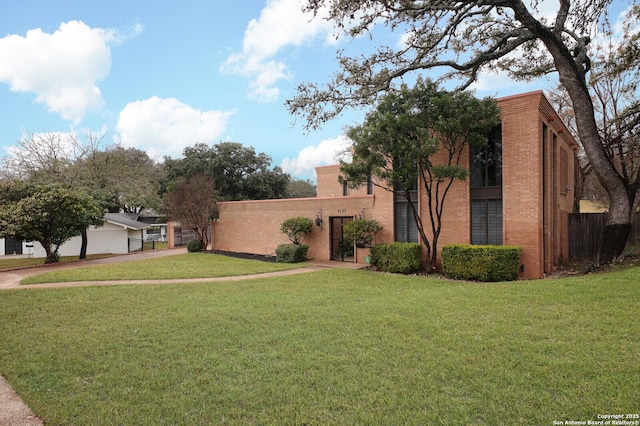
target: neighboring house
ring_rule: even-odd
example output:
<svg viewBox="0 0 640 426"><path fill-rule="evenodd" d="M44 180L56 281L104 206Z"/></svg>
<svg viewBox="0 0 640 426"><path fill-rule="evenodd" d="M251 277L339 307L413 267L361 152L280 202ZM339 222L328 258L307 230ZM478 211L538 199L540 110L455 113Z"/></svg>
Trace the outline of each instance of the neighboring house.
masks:
<svg viewBox="0 0 640 426"><path fill-rule="evenodd" d="M98 227L92 226L87 229L87 254L125 254L140 248L147 231L152 226L147 223L138 220L138 215L119 213L106 213L103 225ZM24 254L43 259L46 255L43 247L37 242L18 241L9 239L0 239L0 255ZM76 256L80 254L81 236L70 238L59 249L59 255L64 256Z"/></svg>
<svg viewBox="0 0 640 426"><path fill-rule="evenodd" d="M540 278L553 271L568 255L568 215L573 210L577 144L542 92L538 91L497 99L502 114L501 124L490 140L491 155L465 152L461 162L470 168L470 177L465 181L456 181L446 199L442 231L439 241L439 250L446 244L457 243L513 245L522 247L520 278ZM220 218L212 224L212 246L214 250L273 255L278 244L290 242L279 228L284 219L296 216L309 217L316 225L303 243L310 246L307 257L319 260L354 261L353 253L342 244L342 226L345 222L362 217L377 220L384 228L376 237L376 243L389 243L395 241L418 241L418 233L407 202L403 196L394 198L394 194L371 184L353 191L338 183L339 165L316 167L318 194L316 198L226 202L218 203ZM429 222L425 189L421 188L413 193L413 202L417 203L425 223ZM485 161L488 157L497 161Z"/></svg>
<svg viewBox="0 0 640 426"><path fill-rule="evenodd" d="M152 212L148 211L136 216L137 221L145 223L149 225L149 227L144 229L143 238L146 241L159 241L163 242L167 241L167 223L166 218L159 216Z"/></svg>

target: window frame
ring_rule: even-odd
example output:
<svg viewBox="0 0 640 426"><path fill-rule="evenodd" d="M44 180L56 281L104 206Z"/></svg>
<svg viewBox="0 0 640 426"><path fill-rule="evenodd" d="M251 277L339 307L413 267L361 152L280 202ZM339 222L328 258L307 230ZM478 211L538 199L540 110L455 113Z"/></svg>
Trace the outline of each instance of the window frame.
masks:
<svg viewBox="0 0 640 426"><path fill-rule="evenodd" d="M503 145L502 130L502 125L498 124L488 135L489 143L480 150L470 147L470 201L469 205L470 215L470 236L471 244L478 245L504 245L504 212L502 188L502 149ZM492 212L490 206L494 206L499 202L499 215ZM478 210L479 202L483 204L482 212ZM482 156L481 165L477 160ZM478 170L479 164L481 168L481 176ZM493 222L492 218L500 218ZM484 234L479 238L480 233Z"/></svg>

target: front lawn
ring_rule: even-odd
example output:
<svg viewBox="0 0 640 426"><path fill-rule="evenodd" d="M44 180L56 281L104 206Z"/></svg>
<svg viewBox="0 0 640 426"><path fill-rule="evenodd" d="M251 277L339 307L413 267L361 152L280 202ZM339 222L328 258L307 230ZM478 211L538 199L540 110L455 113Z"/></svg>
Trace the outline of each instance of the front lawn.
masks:
<svg viewBox="0 0 640 426"><path fill-rule="evenodd" d="M43 265L45 264L45 258L27 258L19 256L13 256L9 255L7 256L0 256L0 271L16 268L22 268ZM60 256L60 263L79 261L78 256ZM93 255L88 255L86 259L96 259L115 256L111 254L97 254Z"/></svg>
<svg viewBox="0 0 640 426"><path fill-rule="evenodd" d="M233 276L272 272L303 267L309 265L301 264L273 263L242 259L227 256L205 253L187 253L178 255L119 263L78 268L49 272L24 279L21 284L31 284L84 281L121 280L183 279Z"/></svg>
<svg viewBox="0 0 640 426"><path fill-rule="evenodd" d="M46 424L122 424L130 425L167 424L390 424L442 425L498 424L551 425L555 422L598 420L598 415L640 412L640 267L610 273L551 280L483 284L335 269L293 276L237 282L2 291L0 297L0 371Z"/></svg>

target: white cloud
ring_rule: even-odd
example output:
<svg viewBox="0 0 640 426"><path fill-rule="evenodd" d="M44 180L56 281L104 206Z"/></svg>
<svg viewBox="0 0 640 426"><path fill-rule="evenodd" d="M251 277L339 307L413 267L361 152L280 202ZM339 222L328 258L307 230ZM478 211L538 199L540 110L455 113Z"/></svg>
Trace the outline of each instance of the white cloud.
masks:
<svg viewBox="0 0 640 426"><path fill-rule="evenodd" d="M508 72L504 71L498 71L494 72L483 72L479 73L477 81L473 83L469 86L469 90L480 92L493 96L501 97L514 93L521 93L550 88L554 87L557 83L557 79L555 74L537 78L531 81L522 81L516 80L509 76Z"/></svg>
<svg viewBox="0 0 640 426"><path fill-rule="evenodd" d="M45 104L47 109L77 124L87 113L99 110L104 104L100 90L96 84L107 77L110 71L111 63L110 45L119 44L129 37L134 36L142 30L141 26L135 26L130 35L123 35L114 30L95 28L91 28L79 20L62 23L55 32L50 34L38 29L29 30L24 37L17 35L9 35L0 39L0 81L8 84L11 91L31 93L35 94L37 102Z"/></svg>
<svg viewBox="0 0 640 426"><path fill-rule="evenodd" d="M275 86L278 81L291 78L291 74L286 63L273 59L285 48L290 46L299 47L319 36L325 35L327 42L332 39L328 36L333 32L333 26L321 16L314 16L302 12L304 1L300 0L271 0L261 12L260 17L250 21L245 31L242 52L231 55L220 67L221 71L240 75L252 79L250 86L250 98L262 101L273 101L279 97L279 89Z"/></svg>
<svg viewBox="0 0 640 426"><path fill-rule="evenodd" d="M323 165L334 164L341 159L349 161L349 156L345 155L345 151L352 143L346 136L342 135L334 139L323 140L318 146L308 146L301 150L297 157L293 159L284 158L280 166L284 172L300 178L311 178L315 179L315 167Z"/></svg>
<svg viewBox="0 0 640 426"><path fill-rule="evenodd" d="M153 97L148 99L129 103L120 113L117 127L122 145L126 147L134 147L146 151L151 158L159 159L159 157L166 155L174 158L181 157L184 148L199 143L211 143L219 139L226 127L228 119L234 113L229 111L200 111L173 98L164 98Z"/></svg>

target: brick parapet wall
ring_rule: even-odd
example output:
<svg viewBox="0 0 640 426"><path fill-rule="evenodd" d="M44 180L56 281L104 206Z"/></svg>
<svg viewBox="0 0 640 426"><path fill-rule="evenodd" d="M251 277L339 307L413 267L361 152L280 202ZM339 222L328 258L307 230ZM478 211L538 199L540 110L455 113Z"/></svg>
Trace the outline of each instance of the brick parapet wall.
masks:
<svg viewBox="0 0 640 426"><path fill-rule="evenodd" d="M322 226L314 226L312 231L303 242L310 246L308 257L320 260L330 260L330 218L335 217L347 217L358 218L363 212L367 218L374 219L375 196L368 196L336 197L228 202L219 203L220 218L213 226L213 248L218 250L270 255L274 255L277 245L291 243L280 229L281 223L288 218L300 216L311 219L322 218ZM388 226L387 219L383 218L381 223Z"/></svg>

